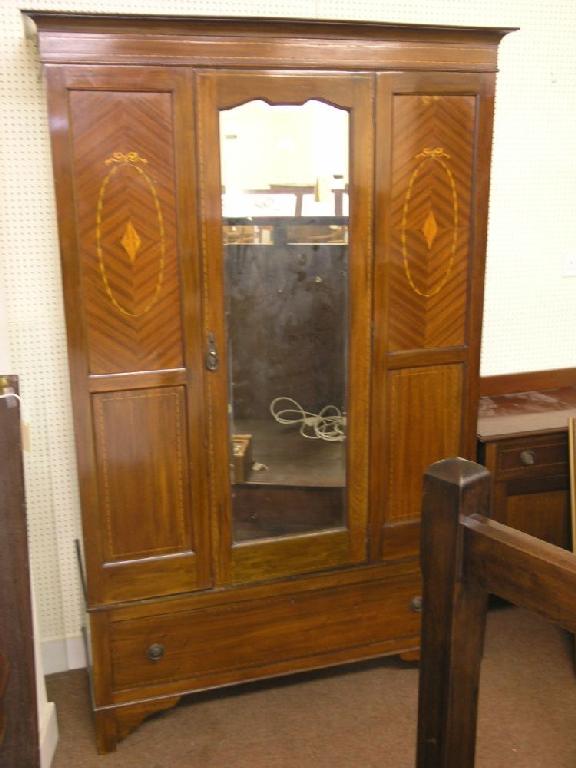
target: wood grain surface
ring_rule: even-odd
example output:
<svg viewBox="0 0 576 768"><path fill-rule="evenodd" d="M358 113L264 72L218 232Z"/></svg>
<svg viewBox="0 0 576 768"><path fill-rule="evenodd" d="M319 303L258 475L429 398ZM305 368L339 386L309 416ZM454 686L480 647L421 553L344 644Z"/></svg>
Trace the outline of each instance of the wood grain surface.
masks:
<svg viewBox="0 0 576 768"><path fill-rule="evenodd" d="M475 761L476 724L479 680L483 648L488 594L495 594L564 627L573 633L576 629L576 611L573 597L576 586L576 558L573 554L490 519L491 478L486 469L472 462L454 459L437 463L429 468L426 476L423 506L422 559L424 586L417 767L422 768L473 768ZM444 555L440 558L435 555L439 550Z"/></svg>
<svg viewBox="0 0 576 768"><path fill-rule="evenodd" d="M20 420L20 408L18 400L19 385L17 376L2 376L0 382L0 525L0 764L4 768L40 768L34 652L34 632L32 618L25 498Z"/></svg>

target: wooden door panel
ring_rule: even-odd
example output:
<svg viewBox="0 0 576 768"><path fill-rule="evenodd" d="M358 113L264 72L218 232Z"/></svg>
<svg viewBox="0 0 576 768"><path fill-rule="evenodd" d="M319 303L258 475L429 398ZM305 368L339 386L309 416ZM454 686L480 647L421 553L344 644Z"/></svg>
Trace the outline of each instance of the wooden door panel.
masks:
<svg viewBox="0 0 576 768"><path fill-rule="evenodd" d="M228 354L220 354L220 368L208 375L212 403L212 496L215 522L213 528L214 555L219 583L265 580L362 562L366 559L366 524L368 513L368 448L371 341L373 162L373 77L365 74L269 72L206 72L198 75L198 89L200 126L199 147L203 197L201 202L204 252L209 295L206 305L206 332L213 334L217 348L225 351L227 343L222 227L221 182L219 162L219 111L253 100L265 101L271 105L301 105L310 100L318 100L349 113L350 216L348 223L348 311L342 310L348 321L349 344L347 350L346 518L343 526L299 535L271 535L266 540L234 542L232 520L233 505L229 473L228 404L230 398Z"/></svg>
<svg viewBox="0 0 576 768"><path fill-rule="evenodd" d="M55 167L75 426L81 493L89 606L179 593L209 586L211 579L207 522L203 357L201 310L201 267L197 248L193 111L194 85L191 73L180 68L150 68L143 79L141 69L129 67L61 67L49 68L53 149Z"/></svg>
<svg viewBox="0 0 576 768"><path fill-rule="evenodd" d="M392 149L391 236L389 279L389 330L388 347L390 351L459 346L466 342L466 313L471 222L471 201L476 102L475 96L436 94L428 93L423 95L394 94L393 99Z"/></svg>
<svg viewBox="0 0 576 768"><path fill-rule="evenodd" d="M427 466L434 461L459 454L461 441L463 373L461 365L446 365L393 371L389 372L388 421L389 461L387 469L387 501L385 507L385 523L396 523L412 520L419 516L422 490L422 477Z"/></svg>
<svg viewBox="0 0 576 768"><path fill-rule="evenodd" d="M378 74L377 150L376 171L377 194L374 331L376 367L373 383L372 480L373 498L372 557L412 557L417 550L423 472L427 464L450 455L474 456L477 410L477 385L485 239L483 228L487 206L493 75L438 72L416 73Z"/></svg>
<svg viewBox="0 0 576 768"><path fill-rule="evenodd" d="M186 406L184 388L167 387L158 389L93 395L96 452L99 475L101 517L104 524L102 547L106 562L172 554L184 550L194 550L190 528L188 454L186 440Z"/></svg>
<svg viewBox="0 0 576 768"><path fill-rule="evenodd" d="M69 98L82 287L82 308L85 316L90 372L96 374L175 368L183 366L183 339L179 296L180 280L176 249L176 200L174 154L173 96L169 93L74 90Z"/></svg>

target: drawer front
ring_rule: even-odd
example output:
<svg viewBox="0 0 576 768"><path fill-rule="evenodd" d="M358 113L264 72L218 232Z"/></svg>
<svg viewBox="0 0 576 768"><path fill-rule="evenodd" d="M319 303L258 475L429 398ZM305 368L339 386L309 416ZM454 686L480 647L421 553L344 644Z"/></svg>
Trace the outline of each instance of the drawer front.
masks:
<svg viewBox="0 0 576 768"><path fill-rule="evenodd" d="M553 490L545 492L509 495L499 517L501 522L535 537L564 548L570 548L570 520L569 495L566 490Z"/></svg>
<svg viewBox="0 0 576 768"><path fill-rule="evenodd" d="M314 656L319 659L317 666L322 666L322 656L350 648L350 660L371 654L361 652L363 648L397 638L411 639L410 648L419 634L419 616L411 603L421 587L415 574L402 580L348 585L328 590L222 605L174 614L161 614L144 618L122 620L120 611L110 626L112 673L112 686L115 691L182 680L182 690L217 684L218 679L231 679L237 670L239 679L246 679L245 670L254 669L253 678L274 675L274 665L293 660L293 667L284 671L296 671L311 665L301 662Z"/></svg>
<svg viewBox="0 0 576 768"><path fill-rule="evenodd" d="M503 441L498 448L497 475L501 477L519 474L562 474L568 471L568 445L566 435L554 435L556 436L523 439L511 441Z"/></svg>

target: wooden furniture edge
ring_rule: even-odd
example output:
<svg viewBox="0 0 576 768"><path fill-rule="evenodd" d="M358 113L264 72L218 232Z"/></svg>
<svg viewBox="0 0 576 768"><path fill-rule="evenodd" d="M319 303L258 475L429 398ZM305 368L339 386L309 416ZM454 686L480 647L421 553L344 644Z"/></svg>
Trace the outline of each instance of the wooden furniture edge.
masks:
<svg viewBox="0 0 576 768"><path fill-rule="evenodd" d="M424 581L422 633L422 656L419 685L417 768L474 768L478 693L485 632L488 593L496 594L574 632L576 628L576 611L573 596L576 585L576 557L570 552L489 519L491 476L485 468L462 459L448 459L429 466L424 482L421 556ZM443 552L443 558L436 557L438 550Z"/></svg>
<svg viewBox="0 0 576 768"><path fill-rule="evenodd" d="M480 378L480 396L496 396L528 391L552 389L567 386L576 386L576 368L564 368L558 369L532 371L490 376Z"/></svg>
<svg viewBox="0 0 576 768"><path fill-rule="evenodd" d="M203 16L176 14L141 14L50 11L23 8L20 13L32 20L39 28L48 28L59 31L70 31L79 27L84 28L92 21L96 32L99 25L104 31L113 27L119 29L131 27L149 26L151 19L157 24L158 30L165 29L170 35L176 26L190 25L190 31L197 34L204 30L208 33L216 26L225 33L229 29L237 30L239 26L263 34L284 30L286 34L293 36L294 28L314 36L315 29L321 30L322 37L331 32L338 36L372 36L379 31L383 36L401 34L407 39L417 39L419 35L433 33L451 35L469 34L498 41L504 36L520 28L516 27L428 24L419 24L365 20L295 17L283 17L231 16L209 15Z"/></svg>
<svg viewBox="0 0 576 768"><path fill-rule="evenodd" d="M576 418L572 416L569 420L568 431L569 453L569 484L570 506L570 532L572 547L572 552L576 555Z"/></svg>
<svg viewBox="0 0 576 768"><path fill-rule="evenodd" d="M21 414L19 377L15 375L0 375L0 765L4 768L40 768L40 734L38 716L34 646L33 608L30 586L29 546L27 534L26 505L21 429Z"/></svg>
<svg viewBox="0 0 576 768"><path fill-rule="evenodd" d="M268 68L293 69L296 61L306 69L326 69L326 50L332 50L331 70L422 70L449 72L475 72L492 73L497 70L497 48L503 36L515 30L507 28L387 24L379 22L320 19L186 16L47 13L23 10L28 36L38 38L39 58L45 64L118 64L213 67L215 62L222 66L246 68L247 64ZM245 51L236 49L239 34L250 40ZM461 59L461 50L466 50L466 57Z"/></svg>

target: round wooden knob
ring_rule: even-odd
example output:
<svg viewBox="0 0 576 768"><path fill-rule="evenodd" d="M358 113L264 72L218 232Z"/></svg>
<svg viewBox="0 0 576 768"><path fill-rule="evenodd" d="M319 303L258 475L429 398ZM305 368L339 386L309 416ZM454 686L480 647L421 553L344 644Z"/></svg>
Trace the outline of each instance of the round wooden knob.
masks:
<svg viewBox="0 0 576 768"><path fill-rule="evenodd" d="M164 656L165 650L164 645L157 643L153 643L155 644L150 645L146 652L147 658L152 661L158 661Z"/></svg>
<svg viewBox="0 0 576 768"><path fill-rule="evenodd" d="M523 465L528 466L535 464L535 455L534 451L530 450L525 450L520 453L520 460Z"/></svg>
<svg viewBox="0 0 576 768"><path fill-rule="evenodd" d="M421 612L422 610L422 596L418 595L413 597L410 604L411 610L414 612Z"/></svg>

